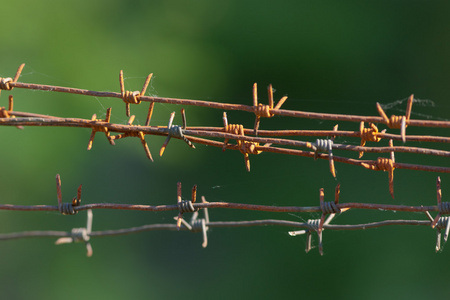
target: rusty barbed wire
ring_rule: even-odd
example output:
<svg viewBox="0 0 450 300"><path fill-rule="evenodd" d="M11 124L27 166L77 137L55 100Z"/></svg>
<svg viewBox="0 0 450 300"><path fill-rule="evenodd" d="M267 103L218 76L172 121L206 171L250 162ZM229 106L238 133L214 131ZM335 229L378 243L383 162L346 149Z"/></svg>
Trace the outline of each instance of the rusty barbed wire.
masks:
<svg viewBox="0 0 450 300"><path fill-rule="evenodd" d="M19 68L14 79L8 78L0 78L0 89L7 90L11 90L14 88L18 88L56 92L75 94L98 97L118 98L123 100L125 94L131 94L123 91L121 86L121 93L111 92L102 92L75 88L29 83L23 83L17 81L24 66L23 63ZM384 123L393 128L398 128L397 116L392 116L390 120L384 115L379 117L373 116L344 115L340 114L321 113L297 111L283 110L278 107L282 105L277 105L278 109L270 108L266 111L270 114L274 115L323 120L359 122ZM237 110L255 113L257 117L265 116L264 114L260 114L259 105L247 106L249 105L222 103L208 101L162 97L145 96L138 92L132 92L134 98L133 103L137 104L143 101L153 103L176 104L180 105L206 107L211 108L227 110ZM400 127L405 126L437 127L450 128L450 121L422 120L413 120L408 117ZM280 102L284 103L286 99Z"/></svg>
<svg viewBox="0 0 450 300"><path fill-rule="evenodd" d="M86 227L72 229L70 232L62 231L30 231L0 234L0 240L6 240L37 237L58 237L57 245L66 243L81 242L85 243L87 248L87 257L92 256L93 251L89 240L95 237L114 236L154 230L188 230L192 232L202 232L203 238L202 247L207 247L207 233L209 228L218 227L241 227L273 225L304 229L299 231L289 231L289 235L295 236L307 233L306 253L311 250L311 232L317 232L319 239L319 253L323 256L323 242L322 233L325 229L330 230L361 230L386 226L401 225L428 226L437 230L438 237L435 249L441 251L441 230L445 228L444 241L446 243L450 231L449 216L442 216L449 213L450 202L442 202L442 194L439 176L436 183L437 195L437 205L431 206L415 206L384 204L350 203L339 203L340 184L336 185L335 200L331 202L324 202L324 189L320 188L319 195L320 205L311 207L295 206L273 206L237 203L215 202L209 202L202 196L202 203L196 203L197 185L192 188L191 200L182 200L181 182L177 182L177 203L172 205L159 205L155 206L145 205L104 203L95 203L83 205L79 205L81 194L81 184L78 190L76 200L77 204L70 208L74 213L68 213L61 209L61 180L57 174L57 190L58 206L44 205L25 206L6 204L0 204L0 210L29 211L58 211L64 215L75 215L78 211L87 210L87 223ZM101 231L92 231L93 209L108 209L154 211L178 211L178 215L175 219L175 224L149 224L136 227ZM208 209L222 208L283 213L294 212L322 212L321 219L309 219L305 222L301 222L279 219L271 219L236 221L210 221ZM361 224L330 224L334 216L350 209L373 209L381 211L391 211L422 212L428 220L384 220ZM182 218L184 213L193 213L189 223ZM199 218L199 210L204 210L204 218ZM439 212L435 218L431 216L430 211Z"/></svg>
<svg viewBox="0 0 450 300"><path fill-rule="evenodd" d="M443 158L450 158L450 151L420 147L394 145L394 141L437 143L450 143L450 137L429 135L406 135L407 126L450 128L450 121L414 120L410 118L415 95L408 97L405 115L388 117L380 104L376 102L376 108L380 116L364 116L284 110L280 108L287 100L287 96L282 97L275 106L272 85L268 87L268 105L258 103L257 84L252 85L253 106L196 100L146 96L146 91L153 74L148 75L141 90L132 92L125 90L123 71L119 73L120 93L95 91L66 87L19 82L20 75L24 67L22 63L13 78L0 78L0 91L18 88L84 95L88 96L118 98L125 102L128 119L126 124L111 123L111 108L107 108L104 119L98 119L96 113L89 119L69 118L14 111L14 100L11 94L8 99L8 109L0 106L0 126L14 126L21 129L27 126L50 126L87 128L91 130L87 148L91 150L96 133L104 133L110 145L115 145L116 141L128 137L135 137L139 139L149 160L153 160L145 135L167 136L159 152L162 156L171 138L180 139L193 149L198 144L239 151L243 154L246 169L250 172L250 156L267 152L328 160L330 173L336 178L337 170L335 163L344 163L362 167L369 170L388 172L389 192L394 199L394 169L417 170L444 173L450 173L448 162L439 166L421 165L396 161L395 153L405 153L437 156ZM318 233L319 254L323 255L323 230L353 230L395 225L416 225L429 226L437 231L436 252L441 250L441 231L445 229L444 238L446 243L450 229L450 217L444 215L450 214L450 203L441 201L440 176L437 182L437 205L419 206L367 203L339 203L340 184L336 188L334 202L324 202L324 189L320 190L320 205L307 207L301 206L276 206L220 202L208 202L202 197L202 203L196 202L197 186L193 187L191 200L181 200L181 182L177 188L177 203L156 206L146 205L106 203L81 204L81 184L78 189L77 196L67 203L62 202L60 175L56 177L58 206L48 205L27 206L6 204L0 204L0 210L31 211L58 211L62 214L74 215L83 210L89 211L86 228L75 228L71 232L51 231L36 231L6 234L0 234L0 239L10 239L30 237L59 237L56 244L82 242L86 244L88 256L92 256L91 237L110 236L153 230L188 230L203 233L203 248L208 244L207 233L209 228L273 225L304 229L288 232L293 236L301 234L307 234L306 252L311 250L312 231ZM150 126L155 103L162 103L204 107L226 110L238 110L253 113L255 117L254 127L248 130L241 124L228 124L227 113L223 113L223 127L187 127L185 108L181 109L182 125L173 125L175 111L171 114L167 126ZM130 228L104 231L92 231L92 213L94 209L138 210L143 211L178 211L175 224L153 224ZM271 118L275 115L323 120L358 122L360 127L354 131L339 130L337 125L331 130L260 130L261 118ZM306 223L272 219L229 222L210 221L208 210L213 208L249 210L284 213L321 213L321 219L309 219ZM385 220L365 224L343 225L330 224L335 215L350 209L369 209L423 213L427 220ZM130 104L139 104L143 101L150 102L145 125L133 124L135 116L130 114ZM357 145L338 143L335 137L352 137L358 139ZM365 153L389 153L389 157L381 156L374 160L361 159ZM336 155L337 150L358 152L358 158L347 157ZM368 147L366 143L378 143L383 140L389 140L388 146ZM305 141L286 137L316 137L315 141ZM186 213L194 213L189 223L182 217ZM400 129L400 134L387 133L387 129ZM205 216L199 219L199 210L203 210ZM437 212L436 217L432 217L430 212ZM380 124L388 128L379 129Z"/></svg>

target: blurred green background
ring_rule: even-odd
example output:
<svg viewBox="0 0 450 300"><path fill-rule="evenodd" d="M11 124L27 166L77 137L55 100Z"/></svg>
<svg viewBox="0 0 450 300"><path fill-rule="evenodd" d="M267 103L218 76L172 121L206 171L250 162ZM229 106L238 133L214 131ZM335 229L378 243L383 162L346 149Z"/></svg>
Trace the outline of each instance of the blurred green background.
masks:
<svg viewBox="0 0 450 300"><path fill-rule="evenodd" d="M375 102L393 103L414 93L416 98L433 100L434 105L414 105L412 118L449 119L450 37L449 3L444 1L190 1L11 1L2 8L1 77L13 76L20 63L27 63L20 81L67 86L103 91L119 91L118 72L124 69L126 89L139 91L148 73L155 73L147 95L209 100L251 105L251 86L257 81L261 102L267 103L266 86L272 82L277 100L286 94L290 96L283 108L308 111L376 115ZM205 299L254 298L419 299L449 295L450 271L447 267L450 250L435 254L436 232L426 227L388 227L363 231L324 231L324 256L320 257L316 248L305 254L305 236L290 237L287 232L291 228L273 227L215 228L209 232L209 247L201 249L201 235L187 232L150 232L127 236L91 239L95 256L86 259L83 244L53 246L53 239L33 239L0 242L0 290L3 299L78 299L82 297L112 299ZM324 187L326 200L333 200L334 186L341 182L341 202L355 202L433 205L436 200L435 180L438 174L400 170L395 171L395 201L389 196L387 174L337 163L338 181L330 176L327 162L265 153L251 158L252 173L246 173L241 153L198 145L194 151L179 141L172 141L161 159L157 154L165 138L146 136L156 162L148 162L138 139L119 140L113 148L99 133L90 152L86 151L89 129L29 127L22 131L4 126L1 130L1 203L30 205L56 205L55 174L61 174L63 199L69 200L75 195L77 186L83 183L83 203L173 204L176 200L176 181L182 181L184 197L188 198L193 183L207 200L274 205L317 205L319 189ZM15 110L70 117L90 118L94 113L103 118L106 107L113 107L112 122L126 123L124 104L118 100L14 89ZM66 217L57 213L0 211L1 233L29 230L64 230L84 226L86 213ZM170 223L176 212L154 213L95 210L94 230L116 229L154 223ZM243 220L275 218L297 221L320 217L316 214L274 214L210 209L211 221ZM426 219L423 214L352 210L335 219L336 224L352 224L397 218ZM336 123L280 117L262 120L261 129L330 129ZM222 111L186 107L188 126L222 126ZM152 125L166 125L171 112L180 110L180 106L156 104ZM448 160L398 153L396 161L448 166ZM228 111L229 122L253 127L254 115ZM144 124L148 105L131 106L137 123ZM448 135L448 130L411 128L406 133ZM444 201L450 192L450 176L441 174ZM387 111L387 115L404 113L406 101ZM339 129L358 130L359 124L341 122ZM338 142L357 145L359 140L339 138ZM7 92L1 92L1 106L7 106ZM439 148L449 150L448 145L425 145ZM356 153L334 153L357 158ZM178 112L174 123L182 123Z"/></svg>

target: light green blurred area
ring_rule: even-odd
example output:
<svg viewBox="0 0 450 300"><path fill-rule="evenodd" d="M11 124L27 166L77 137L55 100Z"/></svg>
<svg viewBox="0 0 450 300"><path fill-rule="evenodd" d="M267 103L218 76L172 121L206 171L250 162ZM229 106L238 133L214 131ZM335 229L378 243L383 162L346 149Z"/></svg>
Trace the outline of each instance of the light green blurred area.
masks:
<svg viewBox="0 0 450 300"><path fill-rule="evenodd" d="M413 93L417 99L432 99L434 106L413 105L413 118L449 119L450 38L449 3L441 1L288 1L284 2L264 1L45 1L11 1L2 8L1 77L13 76L20 63L27 63L20 81L82 88L103 91L119 91L118 72L124 69L126 89L140 90L147 74L154 73L148 95L207 100L251 105L251 84L258 82L260 102L267 103L266 86L271 82L276 89L275 98L290 95L283 108L308 111L376 115L375 102L392 103ZM187 232L151 232L128 236L91 239L95 256L86 259L83 244L54 246L52 238L0 242L1 263L0 286L4 299L77 299L81 297L113 299L205 299L254 298L423 299L431 294L442 297L449 293L448 249L435 254L436 232L430 228L388 227L363 231L324 231L325 256L320 257L316 248L305 254L305 236L291 237L286 233L291 228L271 227L216 228L209 233L209 247L201 249L201 235ZM341 182L341 201L422 205L434 205L436 200L435 182L438 174L400 170L395 171L395 201L389 197L387 175L337 163L338 181L330 176L327 162L265 153L251 158L251 173L246 173L241 153L198 145L195 151L179 141L171 141L162 159L157 155L164 137L145 137L156 161L149 163L138 139L119 140L113 148L99 133L90 152L86 151L90 131L86 129L29 127L22 131L15 128L1 128L1 203L56 205L55 174L61 174L63 199L69 200L75 195L77 186L83 183L83 203L173 204L176 200L176 181L182 181L184 197L188 198L193 183L207 200L274 205L318 205L319 188L324 187L326 200L332 201L336 183ZM107 107L113 107L112 122L126 124L125 105L119 100L14 89L15 110L69 117L89 118L94 114L103 118ZM30 230L65 230L85 225L85 213L64 217L57 213L1 211L0 233ZM95 210L94 230L116 229L154 223L170 223L175 213L153 213ZM211 221L244 220L272 218L300 221L320 216L316 214L291 215L223 210L210 210ZM425 215L352 210L336 218L336 224L353 224L398 218L425 219ZM278 117L262 120L261 129L331 129L335 123ZM222 126L222 111L185 106L189 126ZM172 111L177 111L175 123L180 124L179 106L156 104L151 124L165 126ZM396 161L447 166L448 160L398 153ZM253 127L254 115L228 111L229 122ZM148 107L145 103L131 108L138 124L144 124ZM408 128L406 133L448 135L448 130ZM441 173L444 202L450 190L450 176ZM403 113L406 106L405 102L387 111L388 115ZM358 130L359 123L341 123L339 129ZM0 106L6 106L8 92L2 91ZM359 144L359 140L340 138L340 143ZM441 149L450 150L448 145L425 145ZM342 152L335 155L357 157L356 153Z"/></svg>

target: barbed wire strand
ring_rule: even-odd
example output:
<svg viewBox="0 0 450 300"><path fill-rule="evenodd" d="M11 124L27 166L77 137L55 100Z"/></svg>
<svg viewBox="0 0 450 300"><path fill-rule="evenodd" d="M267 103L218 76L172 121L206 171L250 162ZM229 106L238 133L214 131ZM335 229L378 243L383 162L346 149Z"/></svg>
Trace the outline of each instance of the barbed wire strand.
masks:
<svg viewBox="0 0 450 300"><path fill-rule="evenodd" d="M222 202L207 202L203 196L201 203L195 203L197 188L195 184L192 190L191 200L182 200L181 183L177 182L177 204L156 206L106 203L79 205L81 197L81 184L78 190L75 204L72 209L77 211L73 215L82 210L88 210L87 224L85 228L74 228L71 232L59 231L30 231L0 234L0 240L5 240L36 237L59 237L55 244L79 242L85 242L87 249L87 255L92 256L92 247L89 241L91 237L112 236L135 233L153 230L189 230L193 232L202 231L204 240L202 246L207 247L207 232L210 227L243 227L272 225L307 229L300 231L289 231L290 236L308 233L306 252L311 249L311 230L317 231L319 236L319 253L323 256L322 230L356 230L396 225L414 225L429 226L438 230L438 238L435 251L441 250L440 237L440 229L446 229L444 240L446 242L450 228L448 221L449 217L443 217L442 214L449 214L450 202L442 202L441 180L439 176L436 183L437 197L437 206L415 206L384 204L356 203L339 203L340 183L336 186L334 202L324 202L324 188L320 189L320 205L313 207L291 206L286 207ZM175 219L177 224L153 224L121 229L92 232L92 209L113 209L151 211L163 211L178 210L179 214ZM271 212L322 212L321 219L308 220L307 222L298 222L287 220L267 219L259 220L210 222L207 208L227 208L245 210L253 210ZM381 211L399 211L424 213L428 220L384 220L370 223L334 225L329 224L335 215L354 208L363 209L375 209ZM59 211L63 214L67 214L62 209L61 182L59 173L56 177L58 206L43 205L25 206L5 204L0 205L0 210L31 211ZM194 212L189 224L183 220L183 215L187 212ZM198 218L198 212L201 209L205 211L205 218ZM435 219L430 215L429 211L437 211L438 213ZM331 215L325 220L327 214Z"/></svg>

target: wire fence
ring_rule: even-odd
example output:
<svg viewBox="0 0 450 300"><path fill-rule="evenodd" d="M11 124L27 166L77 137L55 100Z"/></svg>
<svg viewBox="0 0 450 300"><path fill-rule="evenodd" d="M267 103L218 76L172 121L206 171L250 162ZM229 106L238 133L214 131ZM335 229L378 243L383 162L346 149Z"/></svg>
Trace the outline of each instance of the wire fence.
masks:
<svg viewBox="0 0 450 300"><path fill-rule="evenodd" d="M253 86L253 106L196 100L144 96L153 74L148 76L141 91L132 92L125 90L122 70L119 75L120 93L94 91L64 87L18 82L24 63L17 70L15 78L0 78L0 90L10 91L14 88L32 89L99 97L119 98L125 102L126 114L129 118L127 124L111 123L111 107L106 110L105 119L100 119L94 114L91 119L68 118L15 111L13 95L9 95L9 108L0 107L0 125L22 128L29 126L47 126L91 128L91 134L87 142L87 149L91 150L96 133L103 133L111 145L115 145L117 140L128 137L139 138L148 159L154 160L145 138L146 135L167 136L159 152L161 157L172 138L180 139L193 149L196 143L227 149L240 151L243 155L246 169L250 172L250 154L255 155L265 152L269 152L328 160L330 173L336 178L335 162L358 166L371 170L388 172L389 192L394 199L394 169L418 170L450 174L450 168L442 165L448 165L449 151L432 148L405 146L406 142L450 143L450 137L429 135L406 135L407 126L450 128L450 121L416 120L410 118L414 96L408 98L405 115L388 117L379 103L375 105L380 116L363 116L306 112L280 109L288 97L282 97L275 105L272 86L268 87L268 105L258 103L257 84ZM441 250L441 230L445 230L444 241L447 240L450 227L449 217L443 216L450 213L450 202L442 202L439 176L437 182L437 206L411 206L369 203L339 203L340 184L336 188L334 202L324 202L324 190L320 189L320 205L315 207L292 206L288 207L219 202L208 202L202 197L202 203L196 203L196 185L192 191L191 201L181 200L181 182L177 186L177 204L156 206L127 204L97 203L81 205L81 186L72 202L62 203L61 182L57 174L57 186L58 206L43 205L27 206L0 204L0 210L35 211L56 211L71 215L83 210L88 210L87 227L74 229L70 232L56 231L34 231L0 234L1 240L31 237L58 237L57 244L76 242L86 242L88 256L92 256L91 237L118 235L154 230L187 230L203 233L203 247L207 246L207 232L209 227L234 227L272 225L283 226L304 230L288 232L293 236L301 234L307 234L306 252L311 250L311 232L317 232L319 240L319 252L323 255L322 230L353 230L395 225L411 225L430 226L438 231L436 251ZM197 106L225 110L239 110L253 113L255 117L254 127L250 130L239 124L228 124L227 113L223 112L223 127L188 127L185 109L181 109L182 125L173 125L175 112L171 113L167 126L150 126L155 103L165 103ZM175 224L154 224L131 228L105 231L92 231L92 209L108 209L154 211L179 210ZM273 219L232 222L213 222L209 220L208 209L221 208L285 213L300 212L321 212L321 218L300 222ZM261 118L270 118L276 115L280 116L338 121L359 122L359 131L340 131L337 124L332 130L260 130ZM424 220L385 220L373 223L349 225L330 224L334 215L350 209L372 209L392 211L424 212ZM422 165L395 161L395 153L408 153L440 157L444 162L440 165ZM143 101L150 102L145 125L133 125L135 117L131 113L131 104L139 104ZM337 136L342 137L352 137L360 139L360 146L334 143ZM333 150L358 152L359 159L334 155ZM364 153L387 153L388 157L382 156L374 160L362 160ZM378 142L384 139L389 140L389 147L367 147L366 142ZM292 138L305 136L314 137L325 137L312 142ZM183 219L183 213L194 213L189 223ZM388 129L400 130L399 134L387 133ZM385 125L386 129L380 130L375 123ZM204 218L199 217L198 210L203 210ZM401 145L394 146L394 141L401 141ZM434 219L429 212L438 212Z"/></svg>

